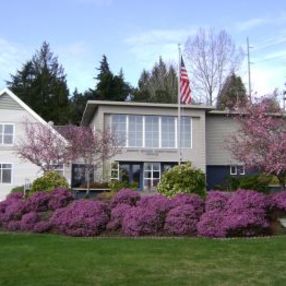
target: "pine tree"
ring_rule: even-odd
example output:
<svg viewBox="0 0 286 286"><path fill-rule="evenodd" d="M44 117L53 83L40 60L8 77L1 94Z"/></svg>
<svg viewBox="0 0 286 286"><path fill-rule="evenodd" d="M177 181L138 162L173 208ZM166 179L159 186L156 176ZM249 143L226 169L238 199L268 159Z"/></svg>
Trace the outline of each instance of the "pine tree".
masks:
<svg viewBox="0 0 286 286"><path fill-rule="evenodd" d="M121 101L125 101L129 94L131 90L130 86L124 79L124 74L121 68L119 75L114 75L110 69L108 63L107 58L104 54L100 63L100 67L98 69L100 73L96 76L97 84L95 90L92 91L98 100L108 100Z"/></svg>
<svg viewBox="0 0 286 286"><path fill-rule="evenodd" d="M248 100L245 87L240 76L236 76L233 72L231 75L227 77L217 99L217 108L220 109L227 109L232 110L238 107L246 106L245 105Z"/></svg>
<svg viewBox="0 0 286 286"><path fill-rule="evenodd" d="M138 89L135 90L132 100L137 101L171 103L177 103L177 90L178 84L177 79L177 75L173 66L170 64L169 68L160 56L159 62L155 64L150 72L143 70L141 74L140 78L138 82Z"/></svg>
<svg viewBox="0 0 286 286"><path fill-rule="evenodd" d="M69 99L68 101L69 92L66 81L66 76L63 68L58 62L58 58L53 55L47 42L44 42L41 48L32 58L23 65L22 69L17 71L15 75L11 75L11 81L6 81L9 88L35 111L47 121L52 121L57 124L63 124L69 121Z"/></svg>

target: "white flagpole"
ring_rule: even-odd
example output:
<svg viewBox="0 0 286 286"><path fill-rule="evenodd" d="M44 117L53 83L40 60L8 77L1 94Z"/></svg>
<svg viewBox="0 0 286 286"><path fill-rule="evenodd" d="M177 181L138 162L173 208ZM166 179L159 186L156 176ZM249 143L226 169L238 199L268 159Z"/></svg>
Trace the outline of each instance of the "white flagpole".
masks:
<svg viewBox="0 0 286 286"><path fill-rule="evenodd" d="M178 113L177 132L178 136L177 140L178 148L178 163L180 166L181 162L181 125L181 102L180 85L180 81L181 63L181 51L180 44L178 44L178 52L179 56L178 67L178 104Z"/></svg>

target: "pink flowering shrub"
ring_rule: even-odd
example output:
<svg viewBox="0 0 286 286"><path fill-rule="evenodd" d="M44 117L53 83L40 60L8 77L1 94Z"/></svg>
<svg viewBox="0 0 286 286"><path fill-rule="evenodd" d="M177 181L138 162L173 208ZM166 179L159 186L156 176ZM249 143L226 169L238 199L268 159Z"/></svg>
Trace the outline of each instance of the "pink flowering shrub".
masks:
<svg viewBox="0 0 286 286"><path fill-rule="evenodd" d="M224 220L224 212L223 210L218 208L219 209L213 209L206 212L201 216L200 220L197 225L198 234L199 236L210 237L225 237L226 235L224 228L222 227Z"/></svg>
<svg viewBox="0 0 286 286"><path fill-rule="evenodd" d="M40 222L36 222L33 228L33 232L38 233L42 233L47 232L49 231L51 227L51 223L48 221L38 221Z"/></svg>
<svg viewBox="0 0 286 286"><path fill-rule="evenodd" d="M32 212L27 213L23 215L21 220L20 225L21 230L26 231L31 231L33 230L36 223L39 222L40 218L37 212L32 211Z"/></svg>
<svg viewBox="0 0 286 286"><path fill-rule="evenodd" d="M109 218L107 211L107 207L103 203L93 200L86 200L82 199L82 200L75 201L68 205L67 207L58 209L54 212L50 220L51 225L57 232L68 235L75 236L94 236L99 234L106 229Z"/></svg>
<svg viewBox="0 0 286 286"><path fill-rule="evenodd" d="M137 192L133 190L129 189L122 189L114 196L111 202L111 206L113 209L116 205L121 204L127 204L131 206L135 206L140 199L140 194Z"/></svg>
<svg viewBox="0 0 286 286"><path fill-rule="evenodd" d="M283 191L275 193L270 196L270 200L269 207L271 211L275 211L282 212L282 213L286 212L286 191Z"/></svg>
<svg viewBox="0 0 286 286"><path fill-rule="evenodd" d="M213 237L251 236L262 235L268 233L270 225L267 210L268 212L268 197L261 193L249 190L239 190L230 194L230 195L218 192L209 193L208 197L206 200L206 211L202 216L197 226L198 228L198 234L202 236Z"/></svg>
<svg viewBox="0 0 286 286"><path fill-rule="evenodd" d="M153 235L158 234L162 227L162 222L160 214L155 211L154 209L142 207L131 207L127 212L124 217L122 224L122 229L124 234L131 236L149 235Z"/></svg>
<svg viewBox="0 0 286 286"><path fill-rule="evenodd" d="M52 210L57 210L55 209L61 208L66 206L71 202L73 201L73 197L71 192L69 190L62 188L57 188L50 193L50 198L48 204L48 208Z"/></svg>
<svg viewBox="0 0 286 286"><path fill-rule="evenodd" d="M197 231L197 224L203 212L203 203L195 199L194 204L190 203L183 203L177 206L169 211L166 217L164 229L168 234L177 235L196 235Z"/></svg>
<svg viewBox="0 0 286 286"><path fill-rule="evenodd" d="M128 211L133 207L127 204L118 204L111 210L111 214L109 223L107 225L107 229L113 231L120 230L122 226L122 222L125 215Z"/></svg>
<svg viewBox="0 0 286 286"><path fill-rule="evenodd" d="M231 195L232 194L228 192L216 191L209 191L205 201L205 208L206 212L214 210L223 210L225 207Z"/></svg>
<svg viewBox="0 0 286 286"><path fill-rule="evenodd" d="M26 205L24 201L20 200L16 199L18 200L11 200L8 202L7 203L4 214L2 216L2 223L7 223L11 221L14 221L21 220L23 214L25 214L26 210Z"/></svg>
<svg viewBox="0 0 286 286"><path fill-rule="evenodd" d="M46 192L36 192L26 200L26 207L27 211L32 212L32 211L37 212L43 212L48 210L48 206L50 198L50 193Z"/></svg>

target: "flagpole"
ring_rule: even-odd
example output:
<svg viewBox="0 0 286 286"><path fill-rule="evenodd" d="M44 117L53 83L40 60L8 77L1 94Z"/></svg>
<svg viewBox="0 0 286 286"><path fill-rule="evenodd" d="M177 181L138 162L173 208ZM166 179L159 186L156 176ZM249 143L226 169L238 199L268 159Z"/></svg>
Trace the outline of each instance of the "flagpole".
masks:
<svg viewBox="0 0 286 286"><path fill-rule="evenodd" d="M178 148L178 165L182 164L181 163L181 103L180 86L180 82L181 64L181 48L179 43L178 45L178 92L177 96L178 104L178 113L177 132L178 136L177 140Z"/></svg>

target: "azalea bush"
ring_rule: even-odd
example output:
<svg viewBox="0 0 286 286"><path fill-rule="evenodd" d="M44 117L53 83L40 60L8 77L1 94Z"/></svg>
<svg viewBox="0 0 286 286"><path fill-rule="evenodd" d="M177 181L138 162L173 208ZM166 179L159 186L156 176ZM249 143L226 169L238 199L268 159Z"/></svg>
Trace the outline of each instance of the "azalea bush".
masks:
<svg viewBox="0 0 286 286"><path fill-rule="evenodd" d="M240 237L266 235L271 234L273 221L277 223L276 211L283 215L286 211L286 192L281 192L269 195L254 191L241 189L234 192L210 191L204 199L196 194L190 194L182 193L170 198L159 194L141 197L139 193L129 189L124 189L116 193L111 202L107 203L94 199L84 199L74 200L69 190L58 188L50 192L38 192L24 199L22 193L11 193L6 200L0 203L0 228L9 231L50 232L73 236L95 236L108 233L112 234L116 233L129 236L160 235L180 235L212 237Z"/></svg>
<svg viewBox="0 0 286 286"><path fill-rule="evenodd" d="M174 167L163 173L162 177L157 187L157 191L162 194L168 197L172 197L179 193L197 194L201 196L205 196L205 176L203 172L199 169L194 168L190 163L185 163L187 164L182 164Z"/></svg>
<svg viewBox="0 0 286 286"><path fill-rule="evenodd" d="M109 220L108 210L105 204L98 201L92 200L82 199L73 202L66 207L57 209L53 214L50 221L53 228L59 233L74 236L94 236L99 234L106 229L106 226Z"/></svg>

